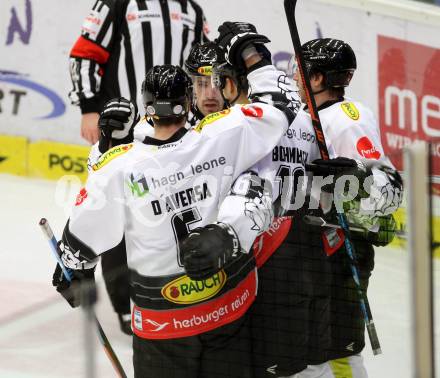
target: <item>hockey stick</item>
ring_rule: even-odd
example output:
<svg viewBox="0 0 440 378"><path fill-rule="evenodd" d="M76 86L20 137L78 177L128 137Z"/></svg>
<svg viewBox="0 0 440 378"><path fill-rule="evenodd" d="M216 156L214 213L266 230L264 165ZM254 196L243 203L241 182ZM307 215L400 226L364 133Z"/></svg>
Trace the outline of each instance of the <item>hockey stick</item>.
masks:
<svg viewBox="0 0 440 378"><path fill-rule="evenodd" d="M306 97L306 102L308 106L319 149L322 159L329 160L329 155L324 134L320 120L307 71L305 67L304 59L302 53L301 44L296 23L295 11L297 0L284 0L284 6L296 57L298 68L302 82ZM361 287L354 248L351 242L350 233L347 220L344 213L337 213L338 221L344 234L344 239L345 249L351 261L350 265L353 277L357 290L360 304L374 356L375 355L381 354L381 348L372 316L367 295L363 292Z"/></svg>
<svg viewBox="0 0 440 378"><path fill-rule="evenodd" d="M340 229L341 227L340 225L332 224L329 223L321 217L308 215L305 215L303 218L304 222L308 224L313 226L326 227ZM350 230L353 231L362 232L366 230L363 228L351 225L349 225Z"/></svg>
<svg viewBox="0 0 440 378"><path fill-rule="evenodd" d="M98 332L98 337L102 346L104 347L104 350L109 359L117 373L119 377L124 378L128 378L120 362L109 341L104 332L100 323L95 314L94 315L94 320L96 324ZM64 274L64 275L69 282L73 281L72 280L72 274L70 270L65 267L62 261L58 251L58 245L57 241L49 224L46 218L41 218L39 225L46 236L48 240L51 247L51 250Z"/></svg>
<svg viewBox="0 0 440 378"><path fill-rule="evenodd" d="M315 226L333 228L337 229L341 229L341 226L339 224L335 224L329 223L324 219L321 217L307 215L303 217L304 222L310 225ZM364 232L368 231L367 229L362 227L356 226L352 224L349 224L349 228L351 231L360 232ZM401 231L395 231L395 235L400 238L405 239L406 239L407 232L403 230L399 230Z"/></svg>

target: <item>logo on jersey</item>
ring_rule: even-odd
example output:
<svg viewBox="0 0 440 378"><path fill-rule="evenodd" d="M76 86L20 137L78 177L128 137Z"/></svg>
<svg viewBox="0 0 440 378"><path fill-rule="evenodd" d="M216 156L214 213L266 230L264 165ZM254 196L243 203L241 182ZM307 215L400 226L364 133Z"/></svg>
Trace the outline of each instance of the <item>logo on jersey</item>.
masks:
<svg viewBox="0 0 440 378"><path fill-rule="evenodd" d="M350 118L355 121L359 120L360 116L359 110L356 107L353 103L349 102L346 102L341 104L341 107L345 114Z"/></svg>
<svg viewBox="0 0 440 378"><path fill-rule="evenodd" d="M108 8L105 4L100 11L92 10L89 14L85 19L82 26L82 32L87 33L94 39L98 35L105 20L106 14L108 12Z"/></svg>
<svg viewBox="0 0 440 378"><path fill-rule="evenodd" d="M368 137L364 136L364 137L360 138L357 143L356 146L358 153L363 157L367 159L373 159L377 160L380 159L381 155L380 150L379 152Z"/></svg>
<svg viewBox="0 0 440 378"><path fill-rule="evenodd" d="M142 317L142 312L136 309L134 310L133 323L135 328L139 330L146 330L146 328L151 328L147 330L150 332L160 332L170 324L169 322L160 323L154 320L148 318L144 320ZM145 322L145 326L144 328L144 324Z"/></svg>
<svg viewBox="0 0 440 378"><path fill-rule="evenodd" d="M127 183L127 184L132 193L133 196L141 198L147 194L149 193L149 187L147 183L146 179L144 175L140 175L140 177L135 177L132 172Z"/></svg>
<svg viewBox="0 0 440 378"><path fill-rule="evenodd" d="M259 107L252 105L244 107L241 108L241 109L244 115L250 117L258 118L262 118L263 116L263 110Z"/></svg>
<svg viewBox="0 0 440 378"><path fill-rule="evenodd" d="M205 126L214 122L219 119L224 117L228 115L231 111L230 109L226 109L219 112L214 113L210 114L204 118L203 119L194 129L197 132L201 132L201 131Z"/></svg>
<svg viewBox="0 0 440 378"><path fill-rule="evenodd" d="M201 302L213 297L222 289L226 282L227 276L225 272L222 269L220 272L205 280L199 281L191 280L188 276L184 275L172 281L162 288L161 293L164 298L171 302L179 304L191 304Z"/></svg>
<svg viewBox="0 0 440 378"><path fill-rule="evenodd" d="M128 145L123 145L114 147L109 150L104 154L103 154L97 162L97 163L92 166L93 171L96 171L100 169L114 159L119 156L129 151L133 146L133 144L126 144Z"/></svg>
<svg viewBox="0 0 440 378"><path fill-rule="evenodd" d="M153 320L149 319L145 319L145 321L144 322L148 324L154 328L149 331L152 332L158 332L162 330L171 323L167 322L163 323L159 323Z"/></svg>
<svg viewBox="0 0 440 378"><path fill-rule="evenodd" d="M84 202L88 195L87 190L84 188L82 188L76 198L75 206L79 206L80 205Z"/></svg>

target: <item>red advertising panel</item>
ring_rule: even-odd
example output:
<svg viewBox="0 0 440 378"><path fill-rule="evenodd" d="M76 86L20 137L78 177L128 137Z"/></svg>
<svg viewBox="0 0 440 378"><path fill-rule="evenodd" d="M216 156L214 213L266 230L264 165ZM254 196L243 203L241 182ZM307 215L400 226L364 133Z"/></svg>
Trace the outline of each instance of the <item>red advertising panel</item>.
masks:
<svg viewBox="0 0 440 378"><path fill-rule="evenodd" d="M382 140L385 152L401 170L403 162L395 157L401 155L397 151L415 140L426 140L432 142L432 153L435 167L434 174L440 176L440 50L427 46L389 37L379 36L378 40L379 112Z"/></svg>

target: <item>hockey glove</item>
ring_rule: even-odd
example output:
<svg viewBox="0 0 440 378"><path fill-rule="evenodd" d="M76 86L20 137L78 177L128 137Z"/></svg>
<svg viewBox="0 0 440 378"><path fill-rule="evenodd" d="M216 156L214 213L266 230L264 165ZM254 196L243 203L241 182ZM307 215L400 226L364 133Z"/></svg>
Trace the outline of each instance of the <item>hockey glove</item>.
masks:
<svg viewBox="0 0 440 378"><path fill-rule="evenodd" d="M210 278L240 254L240 244L237 236L232 227L224 223L217 223L194 229L186 239L179 243L180 251L183 257L184 267L187 274L192 280L202 280Z"/></svg>
<svg viewBox="0 0 440 378"><path fill-rule="evenodd" d="M64 265L68 268L73 266L77 267L82 266L82 269L67 269L71 275L71 281L69 282L63 273L61 267L57 263L52 280L52 284L56 289L66 300L72 308L80 306L81 302L81 298L80 285L88 280L94 282L94 271L96 266L96 262L91 263L89 262L79 262L77 255L80 253L73 253L67 245L66 246L61 240L58 245L59 253L63 261Z"/></svg>
<svg viewBox="0 0 440 378"><path fill-rule="evenodd" d="M371 196L375 202L375 216L383 216L393 214L399 207L403 199L403 182L399 173L394 169L384 165L372 168L378 183L372 189Z"/></svg>
<svg viewBox="0 0 440 378"><path fill-rule="evenodd" d="M239 22L225 22L218 28L219 34L216 42L225 52L225 58L229 64L238 69L245 69L243 58L242 54L246 48L252 46L266 59L270 61L271 58L270 53L264 45L271 41L265 36L257 33L255 26L249 23Z"/></svg>
<svg viewBox="0 0 440 378"><path fill-rule="evenodd" d="M386 216L378 217L378 224L379 228L377 232L368 232L367 236L367 240L369 240L373 245L378 246L385 246L392 242L396 234L397 226L396 222L393 215L388 215Z"/></svg>
<svg viewBox="0 0 440 378"><path fill-rule="evenodd" d="M98 124L100 129L101 135L99 143L99 149L102 154L109 149L110 143L112 144L112 147L122 144L131 143L133 140L133 131L134 127L139 120L139 116L135 104L122 97L110 100L105 104L100 116Z"/></svg>
<svg viewBox="0 0 440 378"><path fill-rule="evenodd" d="M343 157L339 157L327 160L319 159L313 161L312 164L306 164L306 170L313 173L314 176L327 176L332 175L334 176L332 184L328 184L322 187L323 192L334 193L335 184L338 179L343 176L355 176L359 181L359 194L361 198L368 197L368 192L364 188L363 184L365 179L372 174L370 169L361 161Z"/></svg>

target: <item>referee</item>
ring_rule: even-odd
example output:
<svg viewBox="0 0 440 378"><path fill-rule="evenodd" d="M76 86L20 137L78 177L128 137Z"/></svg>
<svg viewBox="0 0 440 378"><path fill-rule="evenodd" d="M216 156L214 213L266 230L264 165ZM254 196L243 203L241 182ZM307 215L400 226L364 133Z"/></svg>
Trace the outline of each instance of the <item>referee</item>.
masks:
<svg viewBox="0 0 440 378"><path fill-rule="evenodd" d="M125 97L136 103L142 114L143 110L141 91L138 83L142 83L149 69L156 65L170 64L182 66L193 45L207 41L208 27L201 7L193 0L97 0L84 20L80 36L70 52L70 72L73 88L69 94L72 104L79 105L82 114L81 123L81 136L93 145L99 140L98 118L103 106L108 100L117 97ZM102 265L104 279L114 309L117 313L121 328L126 333L131 334L130 319L129 282L124 240L110 253L103 254Z"/></svg>

